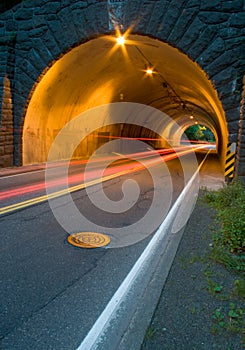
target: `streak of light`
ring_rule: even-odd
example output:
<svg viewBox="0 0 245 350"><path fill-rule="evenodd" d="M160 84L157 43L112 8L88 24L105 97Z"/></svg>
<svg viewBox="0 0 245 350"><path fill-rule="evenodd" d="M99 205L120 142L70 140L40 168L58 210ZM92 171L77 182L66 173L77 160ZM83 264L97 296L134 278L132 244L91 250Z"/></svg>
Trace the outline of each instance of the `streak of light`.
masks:
<svg viewBox="0 0 245 350"><path fill-rule="evenodd" d="M119 136L107 135L109 136L103 135L94 135L95 138L113 139L133 140L152 141L161 141L165 140L163 138L159 138L135 137L127 137ZM195 140L183 139L179 141L182 143L187 143L204 144L215 144L215 142L212 142L200 140Z"/></svg>
<svg viewBox="0 0 245 350"><path fill-rule="evenodd" d="M67 182L65 178L57 179L45 183L43 181L37 184L24 186L19 188L6 191L0 191L0 200L4 200L20 195L25 195L29 193L33 193L39 191L45 190L46 188L50 188L60 186L64 186ZM126 161L129 165L129 159L132 158L139 160L143 158L156 157L156 151L160 155L175 153L175 149L162 149L157 151L153 150L143 152L139 152L125 155L121 155L124 159L119 161L125 163ZM96 165L106 162L111 161L111 162L115 161L119 163L118 157L114 156L104 157L100 159L94 159L90 160L90 163L94 163ZM84 181L84 173L74 175L70 175L68 181L70 186L71 185L79 182L80 183ZM78 161L71 161L69 165L82 164L86 164L89 160L82 160ZM67 164L63 162L60 163L52 164L52 167L61 167ZM90 171L89 175L91 180L96 178L96 173ZM185 150L187 147L180 147L176 156L181 155L180 151ZM116 172L115 166L113 168Z"/></svg>
<svg viewBox="0 0 245 350"><path fill-rule="evenodd" d="M217 143L213 142L198 140L187 140L183 139L179 141L182 143L188 143L203 144L207 144L211 145L209 144L214 144L214 145Z"/></svg>
<svg viewBox="0 0 245 350"><path fill-rule="evenodd" d="M75 186L71 188L60 190L48 195L45 195L27 200L23 201L24 202L17 203L7 206L0 208L0 215L6 214L21 209L37 204L39 204L48 200L56 198L67 194L73 192L77 191L86 187L88 187L96 184L101 182L102 181L107 181L113 178L113 176L109 176L102 179L97 179L93 181L87 182L89 183L78 185L80 186ZM120 176L125 174L120 174L122 175L117 175Z"/></svg>
<svg viewBox="0 0 245 350"><path fill-rule="evenodd" d="M98 177L98 170L94 170L90 172L88 181L84 183L84 174L70 175L68 181L70 185L79 182L77 185L56 191L51 194L42 196L0 208L0 214L4 214L19 209L36 204L46 201L49 199L56 198L63 195L80 190L86 187L118 177L126 174L133 173L158 164L161 162L166 162L179 157L186 155L195 149L199 149L205 147L204 145L199 145L194 148L183 148L178 152L172 151L171 153L166 149L158 151L159 154L165 156L160 157L156 155L156 151L139 152L131 155L125 155L125 158L133 156L135 159L138 155L138 159L130 160L120 160L119 163L112 167L108 167L104 170L104 174L102 178ZM61 187L67 184L66 177L48 182L42 182L35 185L31 185L8 191L4 191L0 193L0 199L3 200L12 197L42 190L46 188L54 188ZM136 165L134 161L142 159L144 157L144 164ZM115 160L115 156L110 158ZM119 164L123 162L127 164ZM117 156L116 159L118 161Z"/></svg>
<svg viewBox="0 0 245 350"><path fill-rule="evenodd" d="M155 138L139 137L129 137L117 136L107 135L109 136L101 135L95 135L95 137L100 138L111 139L115 139L132 140L141 140L146 141L144 140L153 141L163 141L163 138Z"/></svg>

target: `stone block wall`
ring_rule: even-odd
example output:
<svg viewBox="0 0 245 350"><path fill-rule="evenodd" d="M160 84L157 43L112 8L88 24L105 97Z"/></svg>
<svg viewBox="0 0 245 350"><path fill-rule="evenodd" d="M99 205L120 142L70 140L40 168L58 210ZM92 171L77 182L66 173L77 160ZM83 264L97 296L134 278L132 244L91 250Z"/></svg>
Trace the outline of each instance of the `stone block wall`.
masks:
<svg viewBox="0 0 245 350"><path fill-rule="evenodd" d="M12 104L12 100L10 84L10 81L7 75L3 79L3 83L2 104L1 113L2 115L0 129L0 167L7 167L13 165L13 155L14 151L13 136L13 125Z"/></svg>
<svg viewBox="0 0 245 350"><path fill-rule="evenodd" d="M245 106L244 108L245 100L245 76L244 74L243 80L243 84L242 97L240 105L240 111L239 128L238 133L237 150L236 154L235 171L235 175L237 178L238 174L241 179L245 182L245 127L244 120Z"/></svg>

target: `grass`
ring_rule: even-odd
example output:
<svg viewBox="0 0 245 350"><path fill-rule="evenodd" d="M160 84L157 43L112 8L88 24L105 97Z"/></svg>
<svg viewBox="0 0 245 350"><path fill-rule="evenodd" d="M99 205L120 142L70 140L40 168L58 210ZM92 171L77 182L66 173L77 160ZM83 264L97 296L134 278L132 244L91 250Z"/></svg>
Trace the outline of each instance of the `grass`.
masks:
<svg viewBox="0 0 245 350"><path fill-rule="evenodd" d="M214 333L222 333L223 331L231 333L240 333L244 327L244 310L239 306L234 303L230 302L228 308L220 308L216 309L212 316L213 320L213 324L212 331Z"/></svg>
<svg viewBox="0 0 245 350"><path fill-rule="evenodd" d="M157 332L158 331L154 328L150 326L150 328L149 326L146 332L146 335L145 336L147 340L150 340L154 338Z"/></svg>
<svg viewBox="0 0 245 350"><path fill-rule="evenodd" d="M243 183L239 181L233 181L231 184L218 191L212 191L206 192L205 197L206 202L213 208L216 210L216 223L219 228L213 235L213 241L212 258L217 262L223 264L226 268L243 273L245 272L245 187Z"/></svg>
<svg viewBox="0 0 245 350"><path fill-rule="evenodd" d="M211 215L213 227L208 226L208 220L203 227L199 225L201 242L193 245L180 255L178 262L190 287L187 286L183 295L183 307L177 303L176 308L181 312L176 316L181 318L183 313L183 319L193 320L193 324L200 325L207 333L211 343L224 345L222 349L227 350L232 350L245 348L245 317L244 301L245 297L244 260L244 249L245 219L243 211L244 207L244 185L236 181L221 190L210 192L206 191L198 203L203 205L204 215L206 209L207 215ZM165 306L171 316L163 314L163 320L158 320L159 324L155 327L150 326L147 331L146 338L150 345L158 338L164 343L165 336L168 342L169 323L175 322L172 315L176 315L176 310L170 310ZM207 210L207 204L216 210ZM175 280L170 280L172 285L175 286ZM161 328L162 324L166 324L167 328ZM193 231L197 231L195 225ZM239 224L233 223L237 220Z"/></svg>
<svg viewBox="0 0 245 350"><path fill-rule="evenodd" d="M245 300L245 280L243 279L237 279L236 281L235 279L235 284L233 293L239 297L244 298Z"/></svg>
<svg viewBox="0 0 245 350"><path fill-rule="evenodd" d="M222 306L214 310L212 317L213 324L212 329L212 333L216 333L224 335L230 333L238 333L242 335L245 345L245 318L244 320L245 311L243 306L245 298L245 281L244 277L245 269L245 187L243 183L238 181L234 181L222 189L217 191L207 191L204 196L205 200L211 207L215 209L216 215L216 225L217 229L212 228L213 236L212 248L209 257L214 263L218 263L223 265L233 279L234 285L230 287L230 290L224 290L222 282L217 282L210 268L210 263L208 263L204 273L206 277L207 289L213 296L223 301Z"/></svg>

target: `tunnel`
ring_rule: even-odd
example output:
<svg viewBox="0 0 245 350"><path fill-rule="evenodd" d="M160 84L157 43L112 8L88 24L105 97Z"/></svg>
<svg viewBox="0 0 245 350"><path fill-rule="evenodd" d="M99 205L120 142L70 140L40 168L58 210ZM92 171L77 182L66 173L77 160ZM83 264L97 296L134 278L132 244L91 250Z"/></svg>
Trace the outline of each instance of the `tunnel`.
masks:
<svg viewBox="0 0 245 350"><path fill-rule="evenodd" d="M195 123L208 127L215 134L217 152L221 160L222 167L224 167L226 148L228 137L227 125L223 108L214 86L200 66L184 53L166 43L152 37L136 34L126 33L122 36L118 35L104 35L94 38L71 49L64 54L45 70L32 90L26 110L24 119L22 144L23 148L22 165L46 162L48 157L49 150L57 135L70 121L83 113L101 105L116 103L136 103L150 106L164 113L168 118L162 122L158 134L147 128L135 125L130 127L116 123L91 131L87 130L89 135L84 139L81 147L80 156L88 156L98 145L98 139L116 136L123 136L145 138L152 138L163 137L164 142L159 146L168 147L168 140L172 145L178 146L185 130ZM61 152L57 156L60 160L67 156Z"/></svg>

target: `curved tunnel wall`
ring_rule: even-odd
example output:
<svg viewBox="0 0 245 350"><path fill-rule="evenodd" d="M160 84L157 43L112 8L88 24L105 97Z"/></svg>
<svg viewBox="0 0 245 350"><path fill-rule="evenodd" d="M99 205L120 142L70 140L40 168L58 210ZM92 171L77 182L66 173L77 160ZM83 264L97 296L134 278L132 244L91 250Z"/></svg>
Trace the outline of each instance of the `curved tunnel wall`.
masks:
<svg viewBox="0 0 245 350"><path fill-rule="evenodd" d="M236 141L238 128L239 111L241 96L241 88L244 64L242 59L244 50L242 39L244 32L244 24L243 1L201 2L196 0L182 1L173 0L167 1L124 1L117 7L109 1L47 1L36 1L26 0L0 14L1 29L0 36L2 47L1 65L0 74L2 87L0 91L0 97L2 101L1 137L3 158L0 154L1 166L11 165L11 156L15 165L20 164L22 159L22 131L26 109L36 83L49 66L70 48L101 34L114 32L113 25L116 21L121 28L133 27L133 32L154 37L180 49L200 65L209 77L217 91L225 112L230 141ZM4 80L7 76L10 81L10 93L5 93ZM9 136L6 125L10 125L13 120L13 142ZM14 157L10 154L14 145Z"/></svg>
<svg viewBox="0 0 245 350"><path fill-rule="evenodd" d="M224 113L216 92L211 83L201 69L184 54L167 44L145 36L131 35L127 38L125 47L121 48L117 44L113 36L104 36L92 40L73 49L57 61L47 72L36 87L26 112L23 134L23 164L47 161L48 151L58 132L72 119L83 112L99 105L121 101L126 102L136 102L154 107L157 100L157 108L171 117L159 122L159 133L174 145L178 145L177 132L172 130L174 122L178 122L180 129L182 123L193 114L196 120L203 119L215 128L220 140L227 142L227 131ZM151 78L145 75L144 68L148 60L154 66L155 72ZM110 135L117 134L116 128L110 127ZM141 132L141 137L147 137ZM33 148L33 141L37 147ZM65 154L60 156L65 158Z"/></svg>

